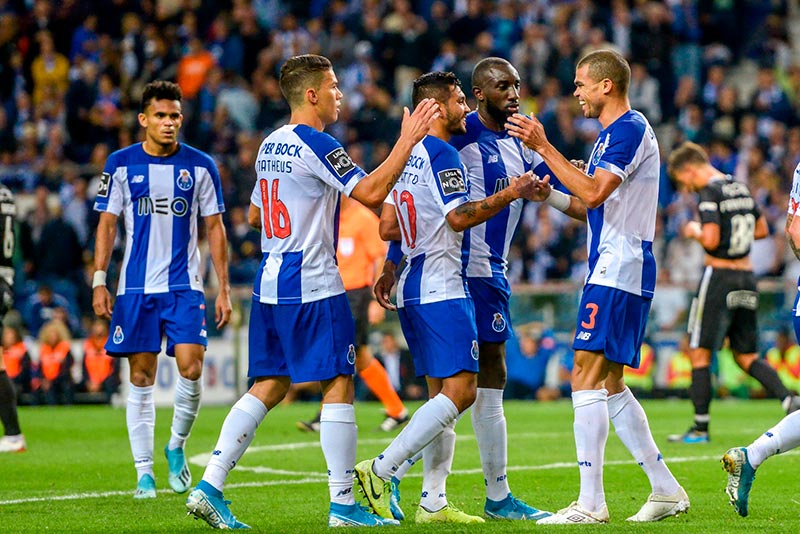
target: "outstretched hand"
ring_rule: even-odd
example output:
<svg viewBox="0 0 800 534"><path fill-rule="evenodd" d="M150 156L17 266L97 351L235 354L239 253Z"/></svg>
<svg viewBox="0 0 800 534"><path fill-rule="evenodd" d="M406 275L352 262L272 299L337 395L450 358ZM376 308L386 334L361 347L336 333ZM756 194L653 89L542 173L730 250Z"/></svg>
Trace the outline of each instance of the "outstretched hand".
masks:
<svg viewBox="0 0 800 534"><path fill-rule="evenodd" d="M379 276L373 289L374 296L381 307L390 311L396 311L397 307L390 301L391 290L395 283L395 274L389 270L384 270Z"/></svg>
<svg viewBox="0 0 800 534"><path fill-rule="evenodd" d="M529 171L517 177L511 177L509 181L509 186L514 194L515 198L528 198L534 193L534 177L533 172Z"/></svg>
<svg viewBox="0 0 800 534"><path fill-rule="evenodd" d="M545 147L548 143L543 126L540 121L533 116L529 116L517 113L508 118L505 127L511 137L519 138L528 148L538 151Z"/></svg>
<svg viewBox="0 0 800 534"><path fill-rule="evenodd" d="M535 176L533 187L534 191L532 195L526 198L531 201L542 202L546 201L552 192L552 187L550 183L550 175L545 175L543 179Z"/></svg>
<svg viewBox="0 0 800 534"><path fill-rule="evenodd" d="M415 144L422 140L428 132L434 121L440 116L438 103L433 99L427 98L421 101L411 114L408 108L404 107L400 138L407 137Z"/></svg>

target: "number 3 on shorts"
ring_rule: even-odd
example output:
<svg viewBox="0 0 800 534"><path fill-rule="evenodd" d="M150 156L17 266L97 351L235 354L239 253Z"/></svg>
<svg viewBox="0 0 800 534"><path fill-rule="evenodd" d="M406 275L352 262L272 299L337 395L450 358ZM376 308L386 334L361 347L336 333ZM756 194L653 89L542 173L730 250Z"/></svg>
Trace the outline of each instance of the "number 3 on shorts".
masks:
<svg viewBox="0 0 800 534"><path fill-rule="evenodd" d="M581 324L582 327L588 329L593 329L595 325L595 318L598 312L599 306L594 303L588 303L585 307L589 312L588 321L582 321Z"/></svg>

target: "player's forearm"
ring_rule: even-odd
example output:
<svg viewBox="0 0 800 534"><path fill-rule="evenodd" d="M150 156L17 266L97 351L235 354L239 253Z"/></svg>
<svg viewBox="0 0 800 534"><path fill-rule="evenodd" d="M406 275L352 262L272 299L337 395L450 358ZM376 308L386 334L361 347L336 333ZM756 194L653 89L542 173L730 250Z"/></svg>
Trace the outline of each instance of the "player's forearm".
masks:
<svg viewBox="0 0 800 534"><path fill-rule="evenodd" d="M218 281L220 291L229 292L230 288L228 265L228 247L225 229L220 217L218 221L209 225L208 230L209 247L212 261Z"/></svg>
<svg viewBox="0 0 800 534"><path fill-rule="evenodd" d="M785 229L786 239L793 253L798 260L800 260L800 223L794 223L794 215L790 214L787 217Z"/></svg>
<svg viewBox="0 0 800 534"><path fill-rule="evenodd" d="M473 227L486 221L501 211L511 203L518 198L508 187L482 200L471 201L461 205L447 214L447 221L453 230L460 232Z"/></svg>
<svg viewBox="0 0 800 534"><path fill-rule="evenodd" d="M106 214L101 214L97 229L95 244L94 259L94 271L106 271L109 265L114 242L116 237L116 218Z"/></svg>
<svg viewBox="0 0 800 534"><path fill-rule="evenodd" d="M552 145L548 143L539 153L552 172L567 189L584 204L584 215L583 220L585 220L585 207L596 208L606 199L602 197L596 180L586 174L581 170L576 167L568 160Z"/></svg>
<svg viewBox="0 0 800 534"><path fill-rule="evenodd" d="M382 204L402 174L415 144L401 137L395 145L386 160L382 163L371 173L362 179L353 191L352 197L371 208L379 208Z"/></svg>

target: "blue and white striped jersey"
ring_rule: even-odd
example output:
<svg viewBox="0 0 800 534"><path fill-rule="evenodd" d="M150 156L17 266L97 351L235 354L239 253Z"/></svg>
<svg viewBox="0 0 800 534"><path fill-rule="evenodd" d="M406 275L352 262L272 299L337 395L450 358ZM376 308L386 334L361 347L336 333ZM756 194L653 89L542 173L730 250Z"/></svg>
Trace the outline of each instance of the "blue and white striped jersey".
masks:
<svg viewBox="0 0 800 534"><path fill-rule="evenodd" d="M366 172L355 165L339 142L328 134L305 125L291 124L277 129L262 141L255 163L257 180L251 196L251 203L260 209L262 214L261 242L263 257L254 285L254 296L261 302L267 304L297 304L311 302L343 293L344 287L336 262L339 201L340 192L349 195Z"/></svg>
<svg viewBox="0 0 800 534"><path fill-rule="evenodd" d="M452 210L469 201L469 183L457 151L441 139L428 135L414 147L402 175L385 201L394 206L402 233L402 250L406 257L407 266L404 270L398 283L397 300L398 307L432 303L452 299L465 298L468 294L462 274L462 245L463 233L454 231L446 221L446 215ZM464 253L468 253L468 247L464 247Z"/></svg>
<svg viewBox="0 0 800 534"><path fill-rule="evenodd" d="M449 143L459 151L460 159L466 168L470 186L469 194L471 200L482 200L508 186L510 176L518 176L530 170L541 177L551 173L540 156L505 131L497 132L486 128L480 120L477 111L472 111L466 117L467 129L466 134L452 137ZM524 200L517 199L486 222L467 230L469 250L465 271L467 277L505 277L509 247L520 218Z"/></svg>
<svg viewBox="0 0 800 534"><path fill-rule="evenodd" d="M107 160L94 207L96 211L111 213L124 218L126 241L117 294L138 293L152 294L184 289L203 290L203 283L200 273L200 255L197 245L197 215L210 216L225 211L220 178L216 165L209 155L182 143L175 153L167 157L149 156L139 143L112 153Z"/></svg>
<svg viewBox="0 0 800 534"><path fill-rule="evenodd" d="M660 158L656 136L646 119L639 111L630 110L601 131L591 153L587 173L592 176L597 168L611 172L623 180L620 185L598 208L587 210L589 270L586 283L617 288L643 297L652 298L656 280L656 266L652 248L655 229L659 182Z"/></svg>

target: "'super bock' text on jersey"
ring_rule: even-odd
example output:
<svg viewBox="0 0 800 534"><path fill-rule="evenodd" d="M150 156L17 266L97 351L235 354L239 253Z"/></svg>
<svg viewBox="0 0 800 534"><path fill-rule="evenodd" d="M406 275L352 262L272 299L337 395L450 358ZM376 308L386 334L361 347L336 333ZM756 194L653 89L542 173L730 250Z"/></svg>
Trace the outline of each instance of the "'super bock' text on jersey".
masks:
<svg viewBox="0 0 800 534"><path fill-rule="evenodd" d="M587 172L592 177L598 168L617 175L623 182L597 209L587 209L589 270L586 283L611 287L652 299L656 278L656 267L652 247L655 229L660 167L659 150L654 132L644 116L631 109L599 133L588 163Z"/></svg>
<svg viewBox="0 0 800 534"><path fill-rule="evenodd" d="M715 249L705 251L711 256L723 259L738 259L748 255L753 242L756 222L760 216L760 212L746 185L732 180L732 176L721 176L710 181L708 185L699 191L699 201L698 208L702 224L711 223L720 226L720 241Z"/></svg>
<svg viewBox="0 0 800 534"><path fill-rule="evenodd" d="M261 210L262 222L261 240L263 257L254 285L254 295L261 302L267 304L297 304L311 302L343 293L344 287L336 262L336 250L339 198L340 192L349 195L365 173L362 169L355 165L339 142L328 134L305 125L284 125L276 130L261 143L255 164L257 179L250 201Z"/></svg>
<svg viewBox="0 0 800 534"><path fill-rule="evenodd" d="M530 170L542 178L550 172L539 154L526 147L519 140L508 135L506 130L498 132L488 129L480 120L476 110L467 115L467 131L465 135L455 136L449 141L459 152L460 159L466 168L470 187L470 200L480 200L488 197L508 186L510 177L520 175ZM520 218L524 200L517 199L489 220L466 231L468 237L464 240L469 246L468 259L465 269L466 277L504 277L507 266L507 257L511 241Z"/></svg>
<svg viewBox="0 0 800 534"><path fill-rule="evenodd" d="M123 216L126 236L125 252L121 269L117 294L136 293L161 293L181 289L204 290L200 273L200 255L197 245L197 216L210 216L224 211L221 183L216 165L209 155L182 143L175 153L167 157L148 156L140 143L114 152L108 157L95 203L94 210Z"/></svg>
<svg viewBox="0 0 800 534"><path fill-rule="evenodd" d="M7 282L10 287L14 287L14 276L13 257L15 249L15 234L16 206L14 196L10 189L0 183L0 236L2 236L2 254L0 254L0 276Z"/></svg>
<svg viewBox="0 0 800 534"><path fill-rule="evenodd" d="M468 295L462 275L462 242L464 235L453 230L446 221L446 215L452 210L469 201L469 183L456 149L440 139L429 135L414 147L403 173L385 201L394 206L401 229L402 239L402 248L407 264L398 283L397 300L398 307L437 302L451 299L464 298Z"/></svg>

